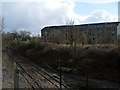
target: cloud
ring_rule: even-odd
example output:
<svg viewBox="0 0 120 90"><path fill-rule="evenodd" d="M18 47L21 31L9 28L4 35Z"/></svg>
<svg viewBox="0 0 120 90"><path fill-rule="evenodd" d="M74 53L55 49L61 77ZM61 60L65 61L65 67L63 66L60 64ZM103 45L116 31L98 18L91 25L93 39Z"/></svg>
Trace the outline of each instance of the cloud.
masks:
<svg viewBox="0 0 120 90"><path fill-rule="evenodd" d="M105 3L110 3L115 2L119 2L119 0L75 0L75 2L81 2L94 3L98 3L96 4Z"/></svg>
<svg viewBox="0 0 120 90"><path fill-rule="evenodd" d="M111 3L111 2L119 2L120 0L69 0L69 1L72 1L72 2L87 2L87 3ZM43 1L43 0L1 0L1 2L44 2L45 1L46 2L47 1L47 2L55 1L56 2L56 1L66 1L66 0L45 0ZM68 0L67 1L68 1Z"/></svg>
<svg viewBox="0 0 120 90"><path fill-rule="evenodd" d="M75 5L75 1L73 0L40 0L40 2L20 2L22 3L14 2L7 2L3 3L3 14L5 18L6 31L7 30L13 29L22 30L26 30L30 31L34 33L40 33L40 31L43 27L51 25L61 25L66 24L66 19L69 18L74 20L75 22L75 24L88 23L94 22L111 21L117 21L117 17L112 15L112 14L104 10L99 10L93 11L87 15L80 15L76 13L74 9ZM30 0L32 1L34 0ZM88 1L90 0L86 0Z"/></svg>
<svg viewBox="0 0 120 90"><path fill-rule="evenodd" d="M104 10L98 10L91 12L86 18L85 22L110 22L117 21L117 17L112 15L112 14Z"/></svg>
<svg viewBox="0 0 120 90"><path fill-rule="evenodd" d="M67 0L63 2L64 1L60 1L52 0L51 2L47 2L43 0L43 2L35 3L37 2L32 3L34 2L25 3L27 2L21 3L16 3L18 2L10 3L3 3L3 14L5 18L5 22L8 27L11 28L30 28L28 29L38 28L37 32L38 31L40 31L40 27L41 28L47 25L56 25L63 24L65 19L69 14L73 12L74 4L75 3L71 3L73 2ZM37 31L32 31L35 32ZM55 2L55 6L54 4Z"/></svg>

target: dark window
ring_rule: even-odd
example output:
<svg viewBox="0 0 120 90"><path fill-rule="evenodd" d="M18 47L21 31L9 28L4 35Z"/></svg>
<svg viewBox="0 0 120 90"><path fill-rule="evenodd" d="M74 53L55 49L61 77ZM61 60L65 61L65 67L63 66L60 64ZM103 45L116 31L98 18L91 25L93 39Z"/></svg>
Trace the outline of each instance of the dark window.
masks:
<svg viewBox="0 0 120 90"><path fill-rule="evenodd" d="M114 43L114 40L111 41Z"/></svg>
<svg viewBox="0 0 120 90"><path fill-rule="evenodd" d="M95 40L95 38L92 39Z"/></svg>
<svg viewBox="0 0 120 90"><path fill-rule="evenodd" d="M114 35L114 32L112 32L112 35Z"/></svg>
<svg viewBox="0 0 120 90"><path fill-rule="evenodd" d="M71 38L74 36L70 35Z"/></svg>
<svg viewBox="0 0 120 90"><path fill-rule="evenodd" d="M67 36L67 34L64 35Z"/></svg>
<svg viewBox="0 0 120 90"><path fill-rule="evenodd" d="M91 35L91 33L88 34Z"/></svg>

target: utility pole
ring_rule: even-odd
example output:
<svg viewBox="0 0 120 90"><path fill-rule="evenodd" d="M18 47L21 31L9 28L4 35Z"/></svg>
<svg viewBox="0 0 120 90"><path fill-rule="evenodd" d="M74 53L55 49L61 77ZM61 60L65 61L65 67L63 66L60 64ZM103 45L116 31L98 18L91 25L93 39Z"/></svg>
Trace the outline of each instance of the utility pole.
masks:
<svg viewBox="0 0 120 90"><path fill-rule="evenodd" d="M14 63L15 67L14 78L14 90L19 90L19 72L20 72L18 67L17 67L16 63Z"/></svg>
<svg viewBox="0 0 120 90"><path fill-rule="evenodd" d="M89 74L87 70L86 77L86 86L88 89L88 86Z"/></svg>
<svg viewBox="0 0 120 90"><path fill-rule="evenodd" d="M59 64L60 70L60 90L62 90L62 75L61 64L61 60L59 60Z"/></svg>

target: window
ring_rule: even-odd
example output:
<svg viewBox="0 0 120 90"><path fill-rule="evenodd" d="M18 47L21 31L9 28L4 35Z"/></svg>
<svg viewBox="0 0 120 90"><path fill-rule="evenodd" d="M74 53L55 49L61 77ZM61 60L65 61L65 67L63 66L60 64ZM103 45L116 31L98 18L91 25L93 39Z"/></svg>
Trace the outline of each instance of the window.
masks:
<svg viewBox="0 0 120 90"><path fill-rule="evenodd" d="M114 35L114 32L112 32L112 35Z"/></svg>
<svg viewBox="0 0 120 90"><path fill-rule="evenodd" d="M91 36L91 33L88 34Z"/></svg>
<svg viewBox="0 0 120 90"><path fill-rule="evenodd" d="M64 35L67 36L67 33Z"/></svg>
<svg viewBox="0 0 120 90"><path fill-rule="evenodd" d="M46 42L46 39L43 41Z"/></svg>

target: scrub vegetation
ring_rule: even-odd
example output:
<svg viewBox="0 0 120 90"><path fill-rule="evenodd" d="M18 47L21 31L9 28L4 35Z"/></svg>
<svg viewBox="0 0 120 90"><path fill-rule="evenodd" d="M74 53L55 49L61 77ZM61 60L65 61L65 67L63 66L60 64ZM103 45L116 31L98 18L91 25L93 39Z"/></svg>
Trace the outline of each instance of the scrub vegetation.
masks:
<svg viewBox="0 0 120 90"><path fill-rule="evenodd" d="M41 38L39 36L31 37L30 38L30 33L21 33L15 32L17 33L3 33L3 45L4 49L9 49L24 57L25 57L41 66L44 64L46 64L50 66L54 69L58 68L59 66L59 62L57 61L61 60L62 62L62 67L72 68L72 73L76 73L82 76L85 76L87 72L88 73L90 78L104 79L109 81L113 81L119 83L120 83L120 46L118 45L87 45L81 46L77 45L75 46L59 44L47 43L42 42Z"/></svg>

